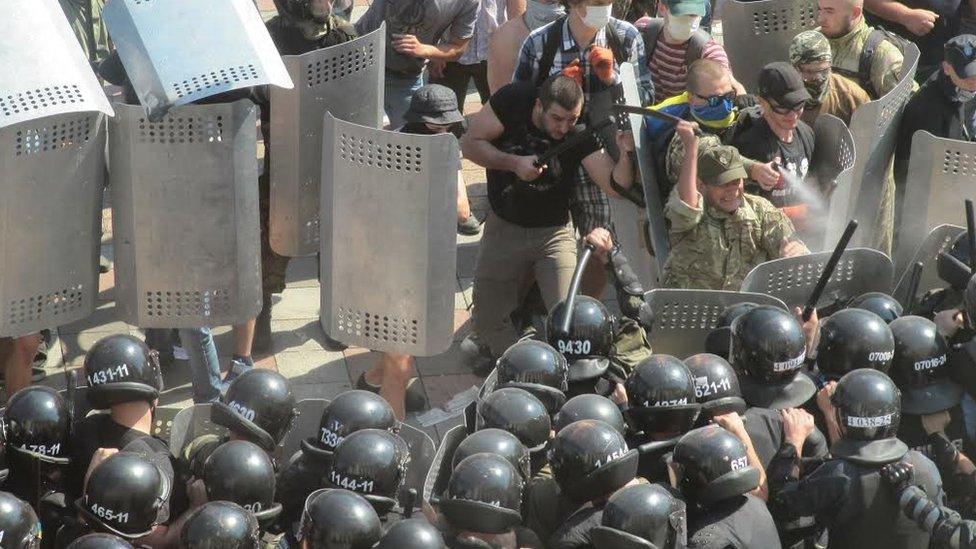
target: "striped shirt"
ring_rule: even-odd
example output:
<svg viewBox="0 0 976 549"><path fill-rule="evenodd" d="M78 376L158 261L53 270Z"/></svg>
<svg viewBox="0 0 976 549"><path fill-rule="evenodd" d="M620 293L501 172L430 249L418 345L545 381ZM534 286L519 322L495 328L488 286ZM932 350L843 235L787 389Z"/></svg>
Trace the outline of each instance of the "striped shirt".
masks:
<svg viewBox="0 0 976 549"><path fill-rule="evenodd" d="M686 63L686 54L691 40L687 41L682 44L675 44L667 41L663 31L659 34L657 43L649 61L649 67L654 87L658 97L662 99L678 95L686 91L686 81L688 65ZM707 42L702 53L702 58L711 59L729 68L729 63L727 55L723 47L712 39Z"/></svg>

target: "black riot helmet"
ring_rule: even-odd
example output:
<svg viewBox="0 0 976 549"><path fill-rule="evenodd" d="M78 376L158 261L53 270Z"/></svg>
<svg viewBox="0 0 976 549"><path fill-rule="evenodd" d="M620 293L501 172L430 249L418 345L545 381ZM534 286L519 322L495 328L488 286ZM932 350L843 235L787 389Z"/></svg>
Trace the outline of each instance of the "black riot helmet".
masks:
<svg viewBox="0 0 976 549"><path fill-rule="evenodd" d="M728 431L716 425L709 425L692 430L680 438L675 447L672 460L680 467L679 485L685 496L697 502L707 505L746 493L758 487L760 482L760 472L756 467L749 465L746 448L738 438Z"/></svg>
<svg viewBox="0 0 976 549"><path fill-rule="evenodd" d="M888 324L876 314L864 309L850 308L835 312L821 323L819 340L817 348L817 363L820 373L829 380L837 380L845 374L858 368L871 368L887 372L894 356L895 342Z"/></svg>
<svg viewBox="0 0 976 549"><path fill-rule="evenodd" d="M68 459L68 445L71 423L69 404L59 393L48 387L42 386L31 386L20 390L9 399L3 418L6 446L14 452L52 463L66 463Z"/></svg>
<svg viewBox="0 0 976 549"><path fill-rule="evenodd" d="M524 390L515 388L505 388L493 391L482 400L478 406L478 429L497 428L513 433L532 453L542 450L549 439L551 423L547 410L540 400Z"/></svg>
<svg viewBox="0 0 976 549"><path fill-rule="evenodd" d="M207 459L204 468L204 481L209 501L229 501L237 504L253 513L263 525L280 514L281 504L275 502L276 477L273 464L267 453L253 443L242 440L234 440L223 443L213 451Z"/></svg>
<svg viewBox="0 0 976 549"><path fill-rule="evenodd" d="M379 542L374 549L446 549L446 545L439 530L432 525L427 520L420 518L413 518L399 521L391 527Z"/></svg>
<svg viewBox="0 0 976 549"><path fill-rule="evenodd" d="M609 366L614 334L614 319L602 302L589 296L579 295L575 297L569 333L562 333L561 329L566 313L566 301L559 302L551 311L546 321L546 337L549 344L563 354L569 362L569 371L568 378L571 383L591 380L602 376Z"/></svg>
<svg viewBox="0 0 976 549"><path fill-rule="evenodd" d="M524 340L516 343L507 349L496 362L497 388L513 387L526 390L540 399L552 415L566 400L565 393L568 389L568 364L565 357L549 344L534 340Z"/></svg>
<svg viewBox="0 0 976 549"><path fill-rule="evenodd" d="M696 399L701 406L702 414L710 418L716 416L734 412L740 414L744 413L747 408L745 401L742 397L738 377L736 373L727 360L718 355L707 353L700 353L687 358L684 362L691 374L694 381Z"/></svg>
<svg viewBox="0 0 976 549"><path fill-rule="evenodd" d="M891 296L881 292L869 292L860 295L852 299L848 304L848 308L856 308L868 310L874 313L883 319L886 323L890 323L903 314L903 309L900 303Z"/></svg>
<svg viewBox="0 0 976 549"><path fill-rule="evenodd" d="M864 463L884 463L900 459L907 451L907 446L896 437L900 422L901 410L900 392L892 380L884 373L866 368L852 371L839 380L831 397L842 438L831 446L831 452L834 456Z"/></svg>
<svg viewBox="0 0 976 549"><path fill-rule="evenodd" d="M521 473L524 480L528 481L531 475L530 470L530 455L527 449L515 435L500 429L491 428L477 431L463 439L455 450L452 460L452 470L461 460L478 453L488 453L498 455L506 459Z"/></svg>
<svg viewBox="0 0 976 549"><path fill-rule="evenodd" d="M94 409L107 409L115 404L143 400L152 404L163 389L163 381L157 353L149 349L145 343L133 336L125 334L116 334L101 338L86 354L84 365L85 375L90 388L87 394L87 398Z"/></svg>
<svg viewBox="0 0 976 549"><path fill-rule="evenodd" d="M705 351L723 358L728 359L731 342L731 326L734 320L746 312L758 306L758 304L750 302L743 302L728 306L720 313L715 327L710 331L705 340Z"/></svg>
<svg viewBox="0 0 976 549"><path fill-rule="evenodd" d="M157 523L158 511L169 496L171 488L168 477L153 462L137 453L123 451L112 455L94 468L86 484L84 494L75 504L84 520L95 530L115 534L128 539L135 539L147 535Z"/></svg>
<svg viewBox="0 0 976 549"><path fill-rule="evenodd" d="M582 420L571 424L559 431L552 442L549 451L549 462L561 492L575 502L580 503L608 495L630 482L636 475L639 455L637 451L629 449L623 435L607 423L597 420Z"/></svg>
<svg viewBox="0 0 976 549"><path fill-rule="evenodd" d="M409 449L404 441L397 435L386 431L374 429L366 429L354 432L345 438L335 450L327 479L333 487L345 489L358 493L367 499L381 516L394 507L400 489L405 479L410 460Z"/></svg>
<svg viewBox="0 0 976 549"><path fill-rule="evenodd" d="M40 547L41 541L41 525L39 519L30 505L8 492L0 492L0 530L3 534L0 545L5 548L18 549L35 549Z"/></svg>
<svg viewBox="0 0 976 549"><path fill-rule="evenodd" d="M186 520L180 534L180 549L258 549L260 545L260 533L259 524L253 513L234 503L227 501L210 501L193 511Z"/></svg>
<svg viewBox="0 0 976 549"><path fill-rule="evenodd" d="M79 537L67 545L67 549L132 549L133 546L125 540L117 536L104 533L92 533Z"/></svg>
<svg viewBox="0 0 976 549"><path fill-rule="evenodd" d="M971 276L970 262L971 252L966 231L956 237L951 247L937 255L937 271L939 278L958 291L964 290Z"/></svg>
<svg viewBox="0 0 976 549"><path fill-rule="evenodd" d="M944 339L933 322L924 318L910 315L899 318L890 324L895 343L895 351L890 373L892 379L903 394L901 410L906 414L925 415L949 409L959 404L963 391L962 387L949 377L948 348Z"/></svg>
<svg viewBox="0 0 976 549"><path fill-rule="evenodd" d="M364 429L378 429L394 432L398 424L393 409L385 399L373 392L362 390L349 390L340 394L327 405L321 417L318 434L314 445L323 450L331 452L351 433Z"/></svg>
<svg viewBox="0 0 976 549"><path fill-rule="evenodd" d="M439 503L440 509L450 526L455 529L488 534L504 533L521 522L521 506L524 484L520 473L503 457L486 453L481 453L470 456L459 462L452 472L445 492Z"/></svg>
<svg viewBox="0 0 976 549"><path fill-rule="evenodd" d="M798 321L788 311L772 306L757 306L738 317L732 324L732 340L730 350L730 364L741 374L740 385L745 400L751 406L779 409L799 406L811 398L816 392L816 387L812 380L800 371L806 356L806 346L805 337Z"/></svg>
<svg viewBox="0 0 976 549"><path fill-rule="evenodd" d="M700 405L696 402L694 381L688 369L683 362L673 356L662 354L655 354L641 361L630 374L624 384L628 397L629 405L627 416L635 430L647 433L667 433L678 434L686 432L694 423L700 412Z"/></svg>
<svg viewBox="0 0 976 549"><path fill-rule="evenodd" d="M214 404L212 414L214 422L227 428L236 434L259 445L267 451L272 451L281 440L290 427L295 414L295 398L286 378L277 372L261 368L253 368L233 380L220 401Z"/></svg>
<svg viewBox="0 0 976 549"><path fill-rule="evenodd" d="M602 513L601 525L594 528L591 532L592 543L596 549L675 549L683 544L686 533L686 513L684 505L673 497L664 487L654 484L639 484L623 488L610 497Z"/></svg>
<svg viewBox="0 0 976 549"><path fill-rule="evenodd" d="M625 420L618 406L608 398L594 394L582 394L572 398L565 403L553 419L553 430L558 433L563 428L574 422L586 419L594 419L603 421L609 424L622 434L626 434L626 425Z"/></svg>
<svg viewBox="0 0 976 549"><path fill-rule="evenodd" d="M371 549L383 534L381 521L372 506L360 495L346 490L326 488L318 490L309 495L306 500L299 531L299 539L303 547L329 549Z"/></svg>

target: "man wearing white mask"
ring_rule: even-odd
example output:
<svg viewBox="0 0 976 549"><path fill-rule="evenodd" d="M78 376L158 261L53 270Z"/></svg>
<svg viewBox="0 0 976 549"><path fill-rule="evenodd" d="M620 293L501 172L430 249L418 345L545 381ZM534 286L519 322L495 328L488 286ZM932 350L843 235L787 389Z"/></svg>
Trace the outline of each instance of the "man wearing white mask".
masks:
<svg viewBox="0 0 976 549"><path fill-rule="evenodd" d="M510 83L520 48L530 32L554 21L565 15L565 7L557 0L526 0L524 12L518 17L513 17L509 14L509 19L495 30L490 39L488 49L488 81L490 92L494 93L503 86Z"/></svg>

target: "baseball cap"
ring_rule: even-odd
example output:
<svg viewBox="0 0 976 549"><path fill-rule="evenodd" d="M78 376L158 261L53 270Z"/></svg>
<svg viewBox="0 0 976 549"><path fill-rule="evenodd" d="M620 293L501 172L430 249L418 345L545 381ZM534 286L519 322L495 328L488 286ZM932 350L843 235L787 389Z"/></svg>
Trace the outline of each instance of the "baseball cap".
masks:
<svg viewBox="0 0 976 549"><path fill-rule="evenodd" d="M704 17L706 10L706 0L664 0L670 14L675 15L695 15Z"/></svg>
<svg viewBox="0 0 976 549"><path fill-rule="evenodd" d="M945 60L952 66L958 77L964 79L976 76L976 35L964 34L955 37L947 41L944 47L945 55Z"/></svg>
<svg viewBox="0 0 976 549"><path fill-rule="evenodd" d="M760 72L758 83L760 97L769 100L782 107L791 107L810 100L811 96L805 87L801 75L789 62L774 62L766 65Z"/></svg>
<svg viewBox="0 0 976 549"><path fill-rule="evenodd" d="M412 96L409 108L404 117L405 122L418 123L426 123L442 125L448 125L461 122L465 120L459 111L456 95L450 88L436 84L428 84L416 90Z"/></svg>
<svg viewBox="0 0 976 549"><path fill-rule="evenodd" d="M697 166L698 178L708 185L723 185L737 179L744 179L748 177L738 150L732 146L716 146L707 149L699 154Z"/></svg>

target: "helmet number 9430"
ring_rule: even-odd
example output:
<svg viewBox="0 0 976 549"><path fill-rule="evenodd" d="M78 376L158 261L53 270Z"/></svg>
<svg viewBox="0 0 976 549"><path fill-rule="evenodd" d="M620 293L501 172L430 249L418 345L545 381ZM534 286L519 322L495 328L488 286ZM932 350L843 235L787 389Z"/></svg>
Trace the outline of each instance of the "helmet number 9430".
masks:
<svg viewBox="0 0 976 549"><path fill-rule="evenodd" d="M588 340L557 340L557 346L560 353L575 355L585 355L590 353L591 349L591 342Z"/></svg>
<svg viewBox="0 0 976 549"><path fill-rule="evenodd" d="M253 421L255 417L255 411L244 406L236 401L231 401L229 404L231 408L239 414L244 419L248 421Z"/></svg>

